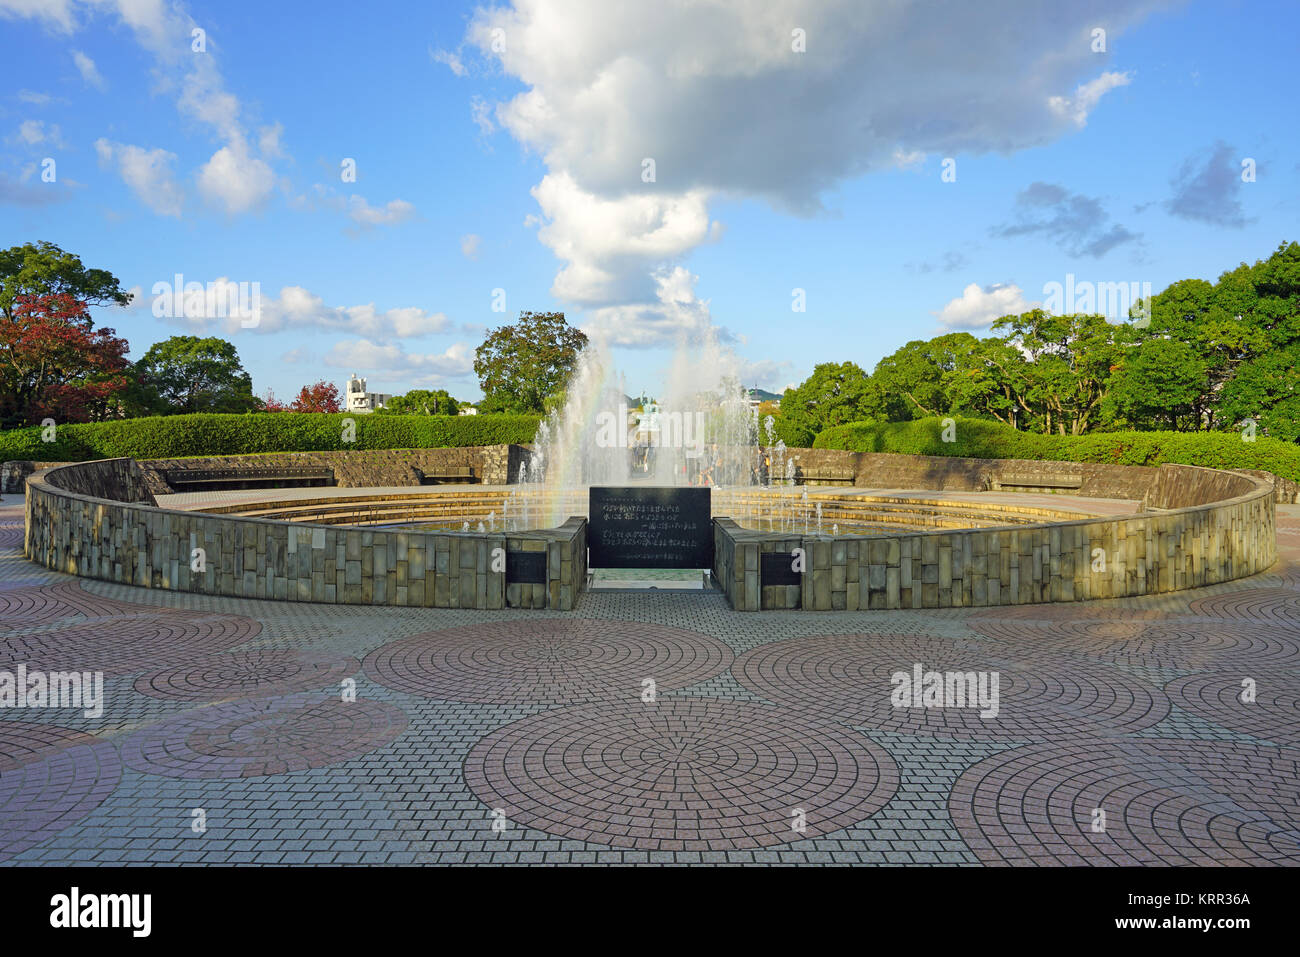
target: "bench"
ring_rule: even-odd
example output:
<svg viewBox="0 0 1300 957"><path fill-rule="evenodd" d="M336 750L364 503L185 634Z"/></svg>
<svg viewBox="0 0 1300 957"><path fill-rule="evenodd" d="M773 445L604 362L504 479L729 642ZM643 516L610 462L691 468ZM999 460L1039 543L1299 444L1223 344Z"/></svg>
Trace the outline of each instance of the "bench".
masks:
<svg viewBox="0 0 1300 957"><path fill-rule="evenodd" d="M333 470L327 467L286 467L185 469L170 469L163 472L164 479L173 491L184 492L240 489L332 486L336 484Z"/></svg>
<svg viewBox="0 0 1300 957"><path fill-rule="evenodd" d="M1078 490L1083 484L1083 476L1079 474L1023 473L1008 473L995 478L992 484L993 490L1044 489L1061 489Z"/></svg>
<svg viewBox="0 0 1300 957"><path fill-rule="evenodd" d="M819 483L824 484L845 483L852 484L855 479L855 470L851 467L838 467L804 468L796 467L795 474L795 480L797 484Z"/></svg>
<svg viewBox="0 0 1300 957"><path fill-rule="evenodd" d="M470 465L456 465L454 466L444 466L428 471L418 468L414 468L421 485L427 485L458 482L463 483L471 483L476 481L474 467Z"/></svg>

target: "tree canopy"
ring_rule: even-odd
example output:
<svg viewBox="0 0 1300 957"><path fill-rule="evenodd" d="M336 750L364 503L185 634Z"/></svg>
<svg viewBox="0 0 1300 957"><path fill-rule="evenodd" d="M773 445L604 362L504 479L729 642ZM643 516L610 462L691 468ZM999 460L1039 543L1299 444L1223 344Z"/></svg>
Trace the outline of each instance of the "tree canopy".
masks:
<svg viewBox="0 0 1300 957"><path fill-rule="evenodd" d="M42 241L0 250L0 314L12 321L16 300L21 296L67 295L87 305L128 305L132 294L121 290L119 280L106 270L85 268L79 257L49 242Z"/></svg>
<svg viewBox="0 0 1300 957"><path fill-rule="evenodd" d="M251 377L243 368L234 344L216 337L173 336L150 347L136 365L136 372L148 393L157 414L173 414L207 412L244 412L261 409L261 402L253 395Z"/></svg>
<svg viewBox="0 0 1300 957"><path fill-rule="evenodd" d="M38 423L48 417L57 423L90 421L107 417L115 401L128 385L127 341L115 336L113 329L94 330L84 302L66 293L41 295L20 294L12 301L9 312L0 316L0 427L7 428Z"/></svg>
<svg viewBox="0 0 1300 957"><path fill-rule="evenodd" d="M404 394L392 397L385 407L376 411L380 413L394 414L457 415L461 404L445 390L411 390Z"/></svg>
<svg viewBox="0 0 1300 957"><path fill-rule="evenodd" d="M1055 315L1040 308L996 320L990 337L979 338L963 331L910 342L879 361L869 376L851 362L819 364L807 381L785 393L776 430L791 445L841 421L884 422L952 415L998 420L1021 430L1063 435L1126 429L1219 430L1239 428L1245 419L1253 419L1263 434L1296 442L1300 435L1300 243L1282 243L1269 258L1224 272L1215 283L1193 278L1174 283L1142 305L1150 308L1150 323L1114 322L1092 314Z"/></svg>
<svg viewBox="0 0 1300 957"><path fill-rule="evenodd" d="M474 366L484 397L479 409L486 413L499 412L540 414L545 410L548 397L563 390L579 354L589 341L585 334L568 325L562 312L540 313L526 311L521 313L517 323L492 330L476 351Z"/></svg>

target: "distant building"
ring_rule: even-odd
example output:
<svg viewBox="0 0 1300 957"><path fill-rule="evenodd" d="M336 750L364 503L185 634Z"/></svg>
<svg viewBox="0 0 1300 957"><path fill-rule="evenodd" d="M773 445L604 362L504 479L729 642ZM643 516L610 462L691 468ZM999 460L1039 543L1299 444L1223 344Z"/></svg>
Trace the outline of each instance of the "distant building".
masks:
<svg viewBox="0 0 1300 957"><path fill-rule="evenodd" d="M470 405L463 405L458 410L458 415L477 415L478 411L477 407Z"/></svg>
<svg viewBox="0 0 1300 957"><path fill-rule="evenodd" d="M746 391L746 401L749 406L756 409L765 401L771 401L774 407L779 408L780 404L780 398L765 398L763 394L757 389L750 389Z"/></svg>
<svg viewBox="0 0 1300 957"><path fill-rule="evenodd" d="M392 399L392 394L368 392L366 379L360 378L354 373L348 382L346 408L348 412L359 413L368 413L385 407Z"/></svg>

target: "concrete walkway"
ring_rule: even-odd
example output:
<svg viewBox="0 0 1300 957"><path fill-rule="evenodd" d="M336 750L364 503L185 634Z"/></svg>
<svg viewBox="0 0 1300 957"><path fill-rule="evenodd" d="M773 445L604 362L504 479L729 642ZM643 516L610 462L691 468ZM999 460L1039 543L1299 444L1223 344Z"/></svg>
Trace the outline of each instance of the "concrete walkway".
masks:
<svg viewBox="0 0 1300 957"><path fill-rule="evenodd" d="M21 558L21 500L0 501L0 672L86 671L103 675L103 707L0 708L0 864L837 863L870 864L1298 864L1300 850L1300 506L1279 507L1280 565L1253 579L1159 598L969 610L741 614L708 591L591 592L574 613L371 608L200 597L82 581L35 567ZM926 671L972 674L976 702L926 698ZM917 695L897 691L919 669L924 678Z"/></svg>

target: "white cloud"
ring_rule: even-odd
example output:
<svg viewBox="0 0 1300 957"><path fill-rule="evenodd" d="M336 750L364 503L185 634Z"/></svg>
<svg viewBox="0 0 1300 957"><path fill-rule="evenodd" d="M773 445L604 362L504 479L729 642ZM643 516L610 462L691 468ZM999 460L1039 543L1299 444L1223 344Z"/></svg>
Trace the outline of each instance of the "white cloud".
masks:
<svg viewBox="0 0 1300 957"><path fill-rule="evenodd" d="M446 332L455 326L444 313L430 313L415 306L380 310L373 303L341 307L327 305L322 297L300 286L285 286L275 298L259 293L257 306L258 324L247 328L257 334L313 331L349 334L380 342ZM203 330L219 327L229 334L244 329L239 316L219 317L211 309L206 315L180 317L175 322ZM218 290L233 285L228 277L222 277L209 284ZM223 301L218 295L213 301Z"/></svg>
<svg viewBox="0 0 1300 957"><path fill-rule="evenodd" d="M107 166L115 163L123 180L141 201L158 215L179 217L182 211L183 191L175 179L172 166L176 159L176 155L160 148L148 150L138 146L114 143L100 137L94 145L101 164Z"/></svg>
<svg viewBox="0 0 1300 957"><path fill-rule="evenodd" d="M582 190L568 174L548 174L531 192L543 211L539 239L566 263L555 279L551 292L560 299L591 305L648 299L659 288L653 274L660 265L721 234L721 224L709 221L706 196L701 190L679 195L630 195L610 200Z"/></svg>
<svg viewBox="0 0 1300 957"><path fill-rule="evenodd" d="M64 144L61 134L60 127L56 124L47 125L41 120L30 119L21 122L17 135L17 139L26 145L31 146L47 145L52 147L63 148Z"/></svg>
<svg viewBox="0 0 1300 957"><path fill-rule="evenodd" d="M264 158L254 157L249 145L251 139L241 120L241 101L226 89L218 64L213 36L207 37L208 50L199 56L191 52L191 31L199 25L180 3L153 0L0 0L0 16L31 18L66 33L73 32L107 8L131 29L138 43L153 56L158 88L176 92L178 111L210 128L222 144L197 173L201 193L231 214L258 208L272 191L274 175L265 159L279 157L279 130L268 137L265 128L260 137ZM103 82L92 60L81 51L73 51L74 60L87 83Z"/></svg>
<svg viewBox="0 0 1300 957"><path fill-rule="evenodd" d="M285 155L281 141L283 130L282 124L278 122L272 125L261 127L259 131L259 150L265 158L280 158Z"/></svg>
<svg viewBox="0 0 1300 957"><path fill-rule="evenodd" d="M460 244L462 254L467 258L473 260L477 259L481 243L481 237L476 234L471 233L461 237Z"/></svg>
<svg viewBox="0 0 1300 957"><path fill-rule="evenodd" d="M452 52L444 50L434 50L430 49L430 55L433 61L439 63L444 64L458 77L462 77L466 76L468 72L461 59L458 55Z"/></svg>
<svg viewBox="0 0 1300 957"><path fill-rule="evenodd" d="M0 16L11 19L24 18L33 18L42 20L47 25L65 33L71 33L75 27L75 19L73 15L73 0L0 0Z"/></svg>
<svg viewBox="0 0 1300 957"><path fill-rule="evenodd" d="M475 96L470 100L472 118L482 135L489 135L495 132L496 127L493 118L493 107L481 97Z"/></svg>
<svg viewBox="0 0 1300 957"><path fill-rule="evenodd" d="M363 339L337 342L324 357L324 365L362 372L377 372L392 376L401 375L404 380L414 382L418 385L441 385L445 380L468 377L473 374L474 347L464 342L455 343L442 353L409 353L397 344L382 345Z"/></svg>
<svg viewBox="0 0 1300 957"><path fill-rule="evenodd" d="M52 102L54 99L51 95L41 92L23 89L16 94L17 98L22 102L38 106L45 106Z"/></svg>
<svg viewBox="0 0 1300 957"><path fill-rule="evenodd" d="M94 60L80 50L73 50L72 55L76 66L86 84L100 89L104 88L105 84L102 76L98 70Z"/></svg>
<svg viewBox="0 0 1300 957"><path fill-rule="evenodd" d="M1106 91L1129 81L1128 74L1110 73L1094 78L1097 60L1088 41L1092 27L1104 23L1112 39L1166 0L1103 0L1085 6L1006 0L993 13L983 4L946 4L940 30L932 3L900 1L866 5L856 0L760 5L741 0L712 0L708 3L620 4L589 0L557 4L518 0L511 6L480 7L472 17L465 44L524 87L505 102L470 104L484 133L496 122L545 163L548 172L534 191L545 224L538 235L562 263L551 292L563 300L604 308L620 305L631 319L662 308L654 274L720 234L708 207L717 197L756 198L797 214L817 214L824 193L848 178L918 162L925 155L1004 153L1040 146L1078 129ZM792 50L791 29L806 31L806 53ZM644 159L655 160L656 182L642 182Z"/></svg>
<svg viewBox="0 0 1300 957"><path fill-rule="evenodd" d="M925 152L921 150L906 151L900 148L896 148L892 155L893 163L897 168L905 170L913 168L923 162L925 158Z"/></svg>
<svg viewBox="0 0 1300 957"><path fill-rule="evenodd" d="M1030 303L1025 300L1021 289L1016 284L994 284L981 288L978 284L972 283L965 287L961 296L950 301L939 311L935 313L945 331L980 329L988 327L995 320L1005 315L1017 315L1031 310L1038 303Z"/></svg>
<svg viewBox="0 0 1300 957"><path fill-rule="evenodd" d="M274 174L268 164L251 154L243 137L238 137L218 150L200 170L197 177L199 190L208 201L223 208L226 213L233 215L261 206L271 194L275 184Z"/></svg>
<svg viewBox="0 0 1300 957"><path fill-rule="evenodd" d="M643 347L677 343L683 341L698 342L713 336L722 343L737 341L737 337L727 330L714 327L711 320L708 301L697 298L694 287L698 278L682 266L663 269L654 274L656 302L650 303L630 303L603 307L589 311L582 325L584 332L612 346Z"/></svg>
<svg viewBox="0 0 1300 957"><path fill-rule="evenodd" d="M362 227L367 227L397 224L409 219L414 215L415 207L405 200L395 199L380 207L371 207L364 197L355 194L349 200L348 217Z"/></svg>
<svg viewBox="0 0 1300 957"><path fill-rule="evenodd" d="M126 291L131 297L129 304L123 310L128 313L134 313L142 311L149 307L151 299L145 295L143 287L137 284L128 288Z"/></svg>
<svg viewBox="0 0 1300 957"><path fill-rule="evenodd" d="M1131 73L1106 72L1090 81L1078 86L1073 97L1052 96L1047 99L1052 110L1060 116L1068 118L1076 127L1084 128L1088 116L1104 94L1115 88L1127 85L1131 82Z"/></svg>

